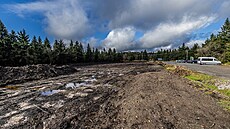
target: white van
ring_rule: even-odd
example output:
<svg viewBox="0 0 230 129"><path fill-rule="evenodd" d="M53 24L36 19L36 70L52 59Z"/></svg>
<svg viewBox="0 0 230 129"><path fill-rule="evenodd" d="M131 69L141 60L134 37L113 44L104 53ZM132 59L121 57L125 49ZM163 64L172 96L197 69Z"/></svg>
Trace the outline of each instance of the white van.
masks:
<svg viewBox="0 0 230 129"><path fill-rule="evenodd" d="M198 61L197 63L201 65L209 64L212 65L221 65L221 62L217 59L214 57L200 57L199 56Z"/></svg>

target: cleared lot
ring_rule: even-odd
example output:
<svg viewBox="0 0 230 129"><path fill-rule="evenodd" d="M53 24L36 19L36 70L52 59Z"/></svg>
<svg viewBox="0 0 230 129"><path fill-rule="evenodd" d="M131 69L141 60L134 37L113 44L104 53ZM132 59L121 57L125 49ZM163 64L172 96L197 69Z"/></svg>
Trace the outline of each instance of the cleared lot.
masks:
<svg viewBox="0 0 230 129"><path fill-rule="evenodd" d="M197 64L183 63L169 62L165 62L168 64L175 64L180 66L184 66L191 70L197 71L203 73L215 76L224 77L222 78L230 79L230 67L225 66L213 65L201 65Z"/></svg>
<svg viewBox="0 0 230 129"><path fill-rule="evenodd" d="M0 128L15 129L72 129L77 128L92 129L111 129L113 128L136 129L207 129L211 128L216 129L230 129L230 114L217 104L215 99L195 89L189 81L169 72L165 71L163 67L157 64L137 63L124 63L122 64L115 64L95 65L83 67L74 67L78 71L69 75L64 75L52 78L37 80L19 84L12 84L0 89Z"/></svg>

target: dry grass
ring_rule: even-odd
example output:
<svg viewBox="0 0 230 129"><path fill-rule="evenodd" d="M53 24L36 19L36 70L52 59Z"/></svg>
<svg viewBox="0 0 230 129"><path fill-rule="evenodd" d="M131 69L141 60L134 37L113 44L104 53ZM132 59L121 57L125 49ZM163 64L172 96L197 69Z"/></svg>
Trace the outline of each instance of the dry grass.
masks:
<svg viewBox="0 0 230 129"><path fill-rule="evenodd" d="M17 90L19 88L15 86L6 86L5 88L12 90Z"/></svg>

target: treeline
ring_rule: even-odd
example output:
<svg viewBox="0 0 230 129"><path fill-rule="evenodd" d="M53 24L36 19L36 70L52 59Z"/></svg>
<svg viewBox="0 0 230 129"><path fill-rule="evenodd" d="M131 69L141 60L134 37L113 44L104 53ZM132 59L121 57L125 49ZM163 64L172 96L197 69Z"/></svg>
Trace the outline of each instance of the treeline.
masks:
<svg viewBox="0 0 230 129"><path fill-rule="evenodd" d="M208 38L202 46L197 45L199 44L193 44L195 45L191 48L188 47L184 44L177 49L171 50L161 50L157 52L151 53L149 55L151 59L156 60L161 59L165 61L174 60L185 60L196 59L199 57L204 56L208 56L215 57L222 61L223 63L230 62L230 23L228 18L227 18L224 24L221 28L221 30L218 34L214 35L215 34L211 34L210 38Z"/></svg>
<svg viewBox="0 0 230 129"><path fill-rule="evenodd" d="M66 46L62 40L55 40L52 46L48 38L45 38L44 42L40 37L34 36L31 41L25 30L20 31L16 33L13 29L9 34L4 24L0 21L0 66L20 66L32 64L60 64L81 63L104 62L122 62L123 58L122 53L117 53L115 49L111 49L99 51L98 49L91 48L89 43L85 51L83 47L83 44L77 41L76 42L70 41L69 46Z"/></svg>
<svg viewBox="0 0 230 129"><path fill-rule="evenodd" d="M183 60L196 59L200 56L212 56L216 57L224 63L226 62L230 62L230 23L228 18L227 18L219 33L215 35L213 34L209 37L201 47L197 44L190 48L184 44L177 49L162 50L155 52L149 53L145 50L141 52L117 52L116 49L100 50L96 48L91 48L89 44L88 44L86 49L84 49L83 44L77 41L76 42L70 41L67 47L63 41L64 40L56 40L51 44L47 37L44 41L39 37L34 36L30 41L29 35L23 30L16 33L15 31L8 32L4 24L0 21L0 66L21 66L31 64L62 64L79 63L106 62L110 63L117 62L129 61L138 60L161 60L165 61L176 60Z"/></svg>
<svg viewBox="0 0 230 129"><path fill-rule="evenodd" d="M131 61L140 60L138 61L145 60L146 61L150 59L148 54L146 50L139 52L123 52L123 60L127 61Z"/></svg>
<svg viewBox="0 0 230 129"><path fill-rule="evenodd" d="M212 56L216 57L220 60L225 63L228 62L230 62L230 23L228 18L227 18L223 26L221 27L221 31L217 34L216 35L212 34L205 42L202 46L202 48L198 50L198 55L201 56Z"/></svg>
<svg viewBox="0 0 230 129"><path fill-rule="evenodd" d="M162 50L162 49L154 53L150 53L149 55L152 60L159 60L159 59L164 61L179 60L184 60L197 59L199 55L197 54L199 49L200 49L200 46L197 44L193 44L195 45L191 48L190 48L183 43L182 46L181 46L177 49Z"/></svg>

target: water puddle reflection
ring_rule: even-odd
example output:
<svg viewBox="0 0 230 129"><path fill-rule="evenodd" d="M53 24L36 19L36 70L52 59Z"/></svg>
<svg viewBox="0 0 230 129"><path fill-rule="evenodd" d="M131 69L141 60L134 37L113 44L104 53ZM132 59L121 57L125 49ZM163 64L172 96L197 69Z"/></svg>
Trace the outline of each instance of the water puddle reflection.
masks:
<svg viewBox="0 0 230 129"><path fill-rule="evenodd" d="M84 86L92 86L92 84L89 84L85 82L81 82L83 83L70 83L66 84L66 86L64 87L68 88L72 88L72 89Z"/></svg>
<svg viewBox="0 0 230 129"><path fill-rule="evenodd" d="M41 95L48 96L52 95L56 93L58 93L62 90L48 90L50 91L45 91L41 93Z"/></svg>
<svg viewBox="0 0 230 129"><path fill-rule="evenodd" d="M93 86L93 82L96 82L98 80L94 78L94 77L93 75L91 79L87 79L82 82L78 83L76 83L72 82L65 85L66 88L72 88L72 89L84 86L88 87L86 86Z"/></svg>

